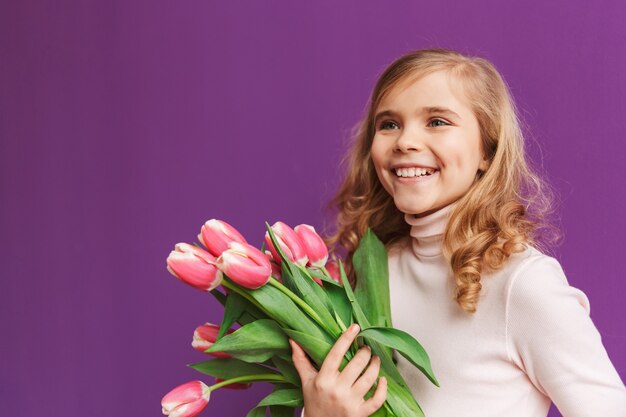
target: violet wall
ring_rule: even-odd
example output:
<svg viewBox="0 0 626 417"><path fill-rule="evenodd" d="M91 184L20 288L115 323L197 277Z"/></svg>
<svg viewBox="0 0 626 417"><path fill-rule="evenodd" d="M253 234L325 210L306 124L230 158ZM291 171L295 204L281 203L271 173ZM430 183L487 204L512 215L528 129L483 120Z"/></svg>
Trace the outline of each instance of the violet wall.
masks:
<svg viewBox="0 0 626 417"><path fill-rule="evenodd" d="M184 365L205 359L189 346L194 327L206 321L220 321L220 308L209 296L179 283L165 270L165 259L176 242L193 241L205 219L221 218L237 226L253 243L260 245L265 222L309 223L320 229L332 226L332 215L323 208L338 184L338 165L349 129L360 117L377 76L391 60L415 48L443 46L486 57L496 64L512 89L531 137L530 150L562 197L558 208L566 240L555 251L571 284L583 290L591 301L591 316L622 379L626 376L624 244L626 197L623 182L626 98L626 3L619 1L456 1L337 2L243 1L28 1L0 2L0 242L3 265L0 297L0 401L4 416L160 416L160 399L172 386L202 376ZM270 388L263 384L246 391L217 391L204 415L243 416Z"/></svg>

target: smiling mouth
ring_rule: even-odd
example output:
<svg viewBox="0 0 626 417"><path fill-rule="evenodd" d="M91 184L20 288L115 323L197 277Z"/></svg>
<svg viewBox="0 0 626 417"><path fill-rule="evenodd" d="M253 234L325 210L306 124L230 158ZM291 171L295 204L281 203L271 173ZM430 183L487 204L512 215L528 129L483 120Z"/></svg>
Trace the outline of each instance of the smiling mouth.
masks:
<svg viewBox="0 0 626 417"><path fill-rule="evenodd" d="M414 168L398 168L394 170L397 177L408 178L420 177L425 176L429 176L433 174L439 170L435 169Z"/></svg>

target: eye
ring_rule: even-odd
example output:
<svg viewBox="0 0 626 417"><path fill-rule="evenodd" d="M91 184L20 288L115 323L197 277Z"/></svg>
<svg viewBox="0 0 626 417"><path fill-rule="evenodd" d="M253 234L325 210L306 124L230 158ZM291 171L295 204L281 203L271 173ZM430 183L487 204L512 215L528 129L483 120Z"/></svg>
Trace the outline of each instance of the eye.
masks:
<svg viewBox="0 0 626 417"><path fill-rule="evenodd" d="M390 125L393 125L397 126L398 125L394 122L390 120L386 120L382 122L381 122L379 126L379 129L384 130L386 130L386 127Z"/></svg>
<svg viewBox="0 0 626 417"><path fill-rule="evenodd" d="M430 125L435 122L440 122L444 124L442 125L437 125L440 126L448 125L448 123L443 120L438 118L434 118L429 121L429 125ZM438 126L433 126L436 127Z"/></svg>

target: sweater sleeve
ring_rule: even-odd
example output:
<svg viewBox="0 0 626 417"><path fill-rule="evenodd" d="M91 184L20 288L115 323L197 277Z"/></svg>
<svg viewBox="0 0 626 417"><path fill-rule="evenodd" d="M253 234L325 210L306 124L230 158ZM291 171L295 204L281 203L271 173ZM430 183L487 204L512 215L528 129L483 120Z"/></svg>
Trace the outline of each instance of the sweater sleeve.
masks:
<svg viewBox="0 0 626 417"><path fill-rule="evenodd" d="M536 388L551 399L564 417L584 417L589 416L626 417L626 390L602 343L600 334L590 317L590 306L587 296L580 290L570 286L558 261L551 256L542 255L526 264L512 280L509 287L506 317L507 328L506 333L507 351L511 360L524 371Z"/></svg>

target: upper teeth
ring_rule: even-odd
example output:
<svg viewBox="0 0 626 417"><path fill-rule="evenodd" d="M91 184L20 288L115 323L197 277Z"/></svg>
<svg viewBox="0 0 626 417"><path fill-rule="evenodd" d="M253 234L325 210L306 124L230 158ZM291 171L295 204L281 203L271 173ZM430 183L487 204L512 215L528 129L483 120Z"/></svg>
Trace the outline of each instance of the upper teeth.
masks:
<svg viewBox="0 0 626 417"><path fill-rule="evenodd" d="M395 171L397 176L402 177L412 177L424 175L428 174L432 174L435 170L436 169L416 168L396 168Z"/></svg>

